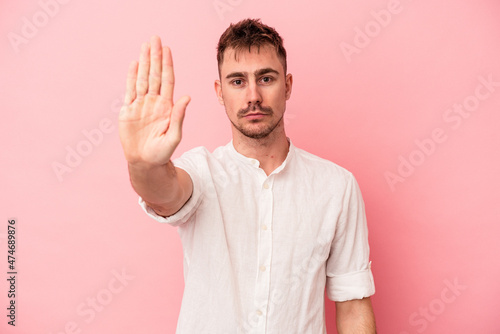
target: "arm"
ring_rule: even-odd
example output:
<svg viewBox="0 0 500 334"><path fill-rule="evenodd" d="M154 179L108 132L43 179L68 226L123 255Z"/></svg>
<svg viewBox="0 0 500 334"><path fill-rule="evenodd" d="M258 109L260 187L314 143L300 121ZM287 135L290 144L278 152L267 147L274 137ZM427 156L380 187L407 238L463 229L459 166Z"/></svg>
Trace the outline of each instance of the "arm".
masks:
<svg viewBox="0 0 500 334"><path fill-rule="evenodd" d="M336 302L336 316L337 330L339 334L376 334L375 319L371 302L370 297L341 302Z"/></svg>
<svg viewBox="0 0 500 334"><path fill-rule="evenodd" d="M127 160L131 183L134 189L157 214L167 216L174 214L186 203L192 193L192 182L188 174L181 169L175 168L171 161L171 156L181 140L182 123L184 118L186 108L190 98L186 95L173 104L174 74L171 52L168 47L162 47L160 37L153 36L150 43L144 43L142 47L139 62L132 62L128 71L125 101L119 116L119 133L126 160Z"/></svg>
<svg viewBox="0 0 500 334"><path fill-rule="evenodd" d="M131 183L136 193L140 195L145 202L150 207L159 215L165 217L172 215L181 209L191 196L193 189L192 181L188 173L182 169L175 167L170 160L166 165L152 166L143 166L129 163L128 167L130 176Z"/></svg>

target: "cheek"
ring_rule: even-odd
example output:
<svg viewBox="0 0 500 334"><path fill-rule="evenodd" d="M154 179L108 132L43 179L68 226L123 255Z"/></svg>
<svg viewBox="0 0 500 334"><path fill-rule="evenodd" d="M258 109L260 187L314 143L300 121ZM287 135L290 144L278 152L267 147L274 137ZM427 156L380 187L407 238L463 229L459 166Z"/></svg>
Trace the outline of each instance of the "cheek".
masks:
<svg viewBox="0 0 500 334"><path fill-rule="evenodd" d="M239 99L239 97L238 92L230 89L227 89L222 92L223 99L226 105L232 105L236 103Z"/></svg>
<svg viewBox="0 0 500 334"><path fill-rule="evenodd" d="M225 98L224 100L226 108L226 109L230 110L234 110L238 108L238 99L233 98L235 97L231 97L229 98Z"/></svg>
<svg viewBox="0 0 500 334"><path fill-rule="evenodd" d="M237 111L247 106L247 98L245 93L242 89L241 91L237 91L233 92L227 96L224 97L225 104L226 108L236 111Z"/></svg>
<svg viewBox="0 0 500 334"><path fill-rule="evenodd" d="M233 117L234 117L241 108L240 104L241 104L239 100L233 96L228 97L226 95L224 98L224 107L228 116L232 118Z"/></svg>
<svg viewBox="0 0 500 334"><path fill-rule="evenodd" d="M270 105L274 108L276 108L275 112L278 112L285 108L284 107L286 102L286 98L285 93L281 90L279 90L269 95L267 100L269 105Z"/></svg>

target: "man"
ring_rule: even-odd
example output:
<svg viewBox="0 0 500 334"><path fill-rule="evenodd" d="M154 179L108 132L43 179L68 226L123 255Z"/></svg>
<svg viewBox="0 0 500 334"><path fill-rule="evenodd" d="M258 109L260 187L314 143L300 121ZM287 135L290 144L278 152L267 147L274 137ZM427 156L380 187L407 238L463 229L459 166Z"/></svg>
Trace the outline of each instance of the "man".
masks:
<svg viewBox="0 0 500 334"><path fill-rule="evenodd" d="M276 31L257 20L248 19L230 26L221 36L218 47L219 80L214 81L218 101L224 106L231 125L233 141L211 153L202 147L190 150L172 163L170 159L181 138L182 123L190 98L185 96L173 103L174 74L170 50L156 36L142 46L139 63L133 62L129 69L125 102L119 117L119 131L129 169L131 182L145 211L157 221L177 226L183 244L185 289L177 327L177 334L221 333L325 333L324 290L336 304L338 333L375 333L375 323L370 298L375 292L370 266L367 230L363 201L357 184L351 173L338 166L295 147L285 134L283 117L292 89L292 75L286 72L286 53L281 38Z"/></svg>

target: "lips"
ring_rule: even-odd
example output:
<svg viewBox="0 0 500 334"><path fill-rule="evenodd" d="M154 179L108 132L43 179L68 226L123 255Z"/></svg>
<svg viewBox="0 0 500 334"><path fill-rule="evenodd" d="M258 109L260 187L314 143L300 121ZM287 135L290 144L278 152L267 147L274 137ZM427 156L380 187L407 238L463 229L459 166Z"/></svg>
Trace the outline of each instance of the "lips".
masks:
<svg viewBox="0 0 500 334"><path fill-rule="evenodd" d="M260 113L252 113L245 115L244 118L249 119L259 119L264 117L268 114Z"/></svg>

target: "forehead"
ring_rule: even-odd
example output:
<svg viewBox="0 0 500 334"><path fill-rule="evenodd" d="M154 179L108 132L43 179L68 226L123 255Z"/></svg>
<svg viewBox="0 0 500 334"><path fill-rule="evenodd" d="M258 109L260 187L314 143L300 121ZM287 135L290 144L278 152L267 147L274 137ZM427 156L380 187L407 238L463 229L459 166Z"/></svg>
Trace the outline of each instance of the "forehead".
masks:
<svg viewBox="0 0 500 334"><path fill-rule="evenodd" d="M222 77L231 72L250 72L252 73L259 69L266 68L272 68L282 74L284 70L276 51L271 45L264 45L259 48L254 46L250 50L247 48L236 50L232 48L225 50L222 64L220 68Z"/></svg>

